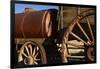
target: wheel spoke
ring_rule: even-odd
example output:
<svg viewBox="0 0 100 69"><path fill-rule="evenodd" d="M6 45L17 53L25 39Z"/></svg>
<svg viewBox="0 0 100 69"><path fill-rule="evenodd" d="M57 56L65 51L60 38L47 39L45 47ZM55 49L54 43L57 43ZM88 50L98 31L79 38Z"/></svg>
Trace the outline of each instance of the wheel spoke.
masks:
<svg viewBox="0 0 100 69"><path fill-rule="evenodd" d="M34 46L33 55L34 56L36 52L36 48Z"/></svg>
<svg viewBox="0 0 100 69"><path fill-rule="evenodd" d="M38 64L35 60L34 63L35 64L37 65Z"/></svg>
<svg viewBox="0 0 100 69"><path fill-rule="evenodd" d="M25 55L23 56L28 57L23 51L22 55Z"/></svg>
<svg viewBox="0 0 100 69"><path fill-rule="evenodd" d="M85 36L88 40L89 42L90 40L90 39L82 27L78 21L77 24L80 29Z"/></svg>
<svg viewBox="0 0 100 69"><path fill-rule="evenodd" d="M29 54L30 56L28 48L26 45L25 48L27 52L28 56Z"/></svg>
<svg viewBox="0 0 100 69"><path fill-rule="evenodd" d="M28 46L30 49L30 53L32 56L32 45L28 45Z"/></svg>
<svg viewBox="0 0 100 69"><path fill-rule="evenodd" d="M37 52L39 49L37 46L36 48Z"/></svg>
<svg viewBox="0 0 100 69"><path fill-rule="evenodd" d="M78 36L72 32L69 33L74 36L76 38L81 41L87 45L88 45L87 42L86 42Z"/></svg>
<svg viewBox="0 0 100 69"><path fill-rule="evenodd" d="M90 22L88 18L89 17L86 17L88 25L90 32L92 39L94 42L94 37L91 26L90 27Z"/></svg>
<svg viewBox="0 0 100 69"><path fill-rule="evenodd" d="M38 51L34 57L36 58L38 55Z"/></svg>
<svg viewBox="0 0 100 69"><path fill-rule="evenodd" d="M37 58L33 59L36 61L40 61L41 60Z"/></svg>

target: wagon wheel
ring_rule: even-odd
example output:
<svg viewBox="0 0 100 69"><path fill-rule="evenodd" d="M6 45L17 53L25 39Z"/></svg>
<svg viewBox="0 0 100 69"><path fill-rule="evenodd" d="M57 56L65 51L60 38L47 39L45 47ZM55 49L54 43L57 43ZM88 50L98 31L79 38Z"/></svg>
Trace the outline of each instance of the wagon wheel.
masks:
<svg viewBox="0 0 100 69"><path fill-rule="evenodd" d="M70 45L74 46L78 48L83 47L87 47L87 49L86 53L87 57L89 60L90 61L94 61L95 60L95 56L92 54L96 52L92 49L96 48L94 47L95 45L95 35L94 37L95 33L95 28L94 30L95 23L94 25L95 21L94 19L95 15L95 10L93 9L86 11L83 12L75 18L72 22L68 27L64 35L63 39L63 43L67 44L65 45ZM82 46L72 43L69 43L70 40L76 40L81 42L85 44ZM69 57L66 55L65 53L65 57ZM90 21L90 20L91 17L91 20L94 20L92 21ZM67 60L67 58L63 59L66 60ZM68 61L63 61L66 62ZM64 58L63 56L62 58Z"/></svg>
<svg viewBox="0 0 100 69"><path fill-rule="evenodd" d="M46 64L46 56L44 48L36 43L32 41L29 41L24 44L22 46L19 53L18 58L18 62L21 62L26 65L33 65Z"/></svg>
<svg viewBox="0 0 100 69"><path fill-rule="evenodd" d="M95 51L93 47L89 47L88 49L87 47L86 54L88 55L86 55L88 59L88 60L93 61L95 61L95 55L94 51Z"/></svg>

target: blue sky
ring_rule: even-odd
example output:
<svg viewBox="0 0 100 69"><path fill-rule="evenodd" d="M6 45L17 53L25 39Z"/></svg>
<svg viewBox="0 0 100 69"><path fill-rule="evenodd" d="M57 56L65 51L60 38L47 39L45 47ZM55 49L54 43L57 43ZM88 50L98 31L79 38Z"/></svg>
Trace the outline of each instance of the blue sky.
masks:
<svg viewBox="0 0 100 69"><path fill-rule="evenodd" d="M31 4L15 4L15 13L22 13L23 12L25 8L31 8L35 10L39 10L50 9L58 9L58 6L45 5L41 5Z"/></svg>

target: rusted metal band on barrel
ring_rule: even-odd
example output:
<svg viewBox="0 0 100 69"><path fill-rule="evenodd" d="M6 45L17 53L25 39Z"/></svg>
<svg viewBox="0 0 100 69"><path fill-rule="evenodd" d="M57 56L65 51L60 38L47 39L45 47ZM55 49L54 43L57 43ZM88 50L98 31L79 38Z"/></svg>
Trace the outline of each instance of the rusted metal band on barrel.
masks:
<svg viewBox="0 0 100 69"><path fill-rule="evenodd" d="M21 27L20 25L21 29L21 30L23 37L23 38L27 38L26 37L24 33L24 29L23 26L24 28L24 23L25 19L30 12L29 12L25 14L21 23Z"/></svg>
<svg viewBox="0 0 100 69"><path fill-rule="evenodd" d="M49 12L47 11L45 11L43 15L42 24L41 28L42 26L42 32L41 30L42 34L42 37L49 37L51 35L51 31L49 34L49 30L50 32L52 28L51 27L51 21L50 23L51 19L50 21L51 17L51 16ZM49 25L50 25L50 26L49 27Z"/></svg>
<svg viewBox="0 0 100 69"><path fill-rule="evenodd" d="M46 22L45 27L46 28L45 31L47 33L47 37L50 37L52 32L52 21L51 16L48 11Z"/></svg>
<svg viewBox="0 0 100 69"><path fill-rule="evenodd" d="M49 12L45 11L43 15L42 23L41 27L42 29L41 30L43 31L41 31L43 38L44 36L44 27L45 29L44 25L45 23L44 22L46 18L46 14Z"/></svg>

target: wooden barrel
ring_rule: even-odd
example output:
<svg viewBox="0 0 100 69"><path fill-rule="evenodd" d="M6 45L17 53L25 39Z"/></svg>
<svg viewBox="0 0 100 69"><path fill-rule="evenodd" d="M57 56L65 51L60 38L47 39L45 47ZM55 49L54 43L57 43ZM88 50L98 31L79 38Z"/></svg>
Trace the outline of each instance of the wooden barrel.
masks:
<svg viewBox="0 0 100 69"><path fill-rule="evenodd" d="M32 11L27 13L15 14L15 37L18 38L24 38L22 37L29 38L44 38L49 37L55 34L57 30L57 24L55 16L57 16L53 10L44 10L42 11ZM57 14L57 9L56 12ZM54 19L55 17L55 21Z"/></svg>

